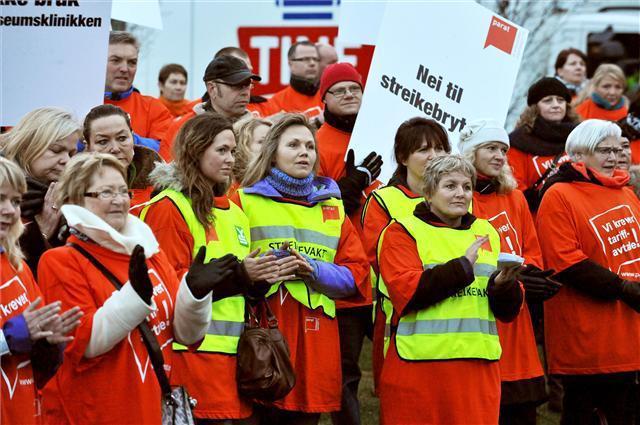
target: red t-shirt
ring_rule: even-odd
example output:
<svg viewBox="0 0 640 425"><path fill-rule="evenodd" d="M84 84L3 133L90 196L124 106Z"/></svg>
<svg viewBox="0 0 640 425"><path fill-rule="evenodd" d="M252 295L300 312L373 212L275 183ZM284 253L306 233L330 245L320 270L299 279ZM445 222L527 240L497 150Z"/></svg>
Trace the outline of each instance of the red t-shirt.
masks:
<svg viewBox="0 0 640 425"><path fill-rule="evenodd" d="M283 399L272 404L277 407L286 410L310 412L327 412L339 410L341 405L341 374L339 337L337 321L322 313L322 309L310 310L290 296L285 287L281 286L277 292L267 299L279 323L279 327L288 344L291 354L291 358L296 374L296 384L292 391ZM345 218L342 228L334 263L350 269L361 297L371 292L369 277L369 267L359 239L349 219ZM231 199L242 208L237 192ZM285 198L279 198L277 202L290 202Z"/></svg>
<svg viewBox="0 0 640 425"><path fill-rule="evenodd" d="M455 359L446 361L407 361L400 358L397 352L394 337L392 336L380 380L381 424L476 424L497 424L500 404L500 370L498 362L483 360ZM396 222L388 227L381 247L380 270L388 289L394 308L393 324L398 322L397 312L403 310L416 291L423 269L423 265L418 253L415 240Z"/></svg>
<svg viewBox="0 0 640 425"><path fill-rule="evenodd" d="M0 384L0 421L1 425L22 424L39 424L41 421L39 405L31 363L30 353L20 354L3 355L0 360L0 370L2 377ZM10 319L19 315L41 294L26 263L22 263L22 271L18 272L10 263L6 254L3 251L0 255L0 277L2 281L0 288L0 329Z"/></svg>
<svg viewBox="0 0 640 425"><path fill-rule="evenodd" d="M115 100L105 99L104 104L112 104L121 108L125 111L130 114L132 128L135 133L142 137L149 138L160 141L161 146L164 139L165 133L173 118L171 114L163 104L157 99L150 96L146 96L134 91L131 95L121 100Z"/></svg>
<svg viewBox="0 0 640 425"><path fill-rule="evenodd" d="M640 281L640 244L638 240L639 231L640 202L630 189L626 187L626 172L616 171L613 178L604 178L609 187L586 182L555 183L544 195L536 220L539 239L546 266L560 272L577 263L588 259L612 271L624 279ZM606 301L589 296L565 284L557 295L545 302L545 334L547 357L550 373L563 374L598 374L640 370L640 315L621 301ZM573 166L584 171L584 165L578 164Z"/></svg>
<svg viewBox="0 0 640 425"><path fill-rule="evenodd" d="M138 329L134 330L108 352L93 358L83 357L91 338L93 319L96 312L116 289L84 256L71 247L65 246L46 251L39 263L39 283L47 301L61 300L64 310L78 305L84 313L81 324L74 332L75 339L66 346L65 360L55 376L43 389L45 423L58 423L67 421L73 424L85 424L102 423L125 424L161 423L161 391ZM163 351L166 371L170 376L171 366L170 344L173 340L172 322L174 305L178 282L175 272L163 253L159 252L147 260L149 275L154 286L153 300L158 309L156 313L148 315L148 324L154 332ZM69 241L80 245L95 257L123 283L128 282L129 256L111 251L95 244L81 241L72 235Z"/></svg>
<svg viewBox="0 0 640 425"><path fill-rule="evenodd" d="M183 385L198 402L194 411L197 418L220 419L235 419L249 417L252 411L250 402L241 399L237 391L236 372L237 363L236 356L217 353L200 353L181 351L173 351L173 371L171 379L173 385ZM194 240L180 212L169 198L164 198L150 206L145 217L145 221L153 231L162 249L179 277L183 276L191 266ZM229 202L227 198L216 198L216 208L228 208Z"/></svg>
<svg viewBox="0 0 640 425"><path fill-rule="evenodd" d="M628 105L625 104L622 108L615 110L607 110L597 105L591 98L587 98L575 108L576 112L581 116L583 120L590 119L599 119L613 121L617 121L625 117L628 113Z"/></svg>
<svg viewBox="0 0 640 425"><path fill-rule="evenodd" d="M349 145L351 134L340 130L324 122L316 134L320 164L319 175L329 177L336 181L345 176L345 163L344 159ZM364 241L364 234L361 222L362 211L368 195L374 190L378 188L383 184L376 179L372 184L363 191L360 201L362 206L352 213L349 217L359 236L361 241ZM370 292L365 299L358 302L350 300L336 300L336 308L346 308L370 305L372 304L372 298Z"/></svg>
<svg viewBox="0 0 640 425"><path fill-rule="evenodd" d="M281 112L290 113L303 113L309 118L314 118L322 114L324 105L321 99L319 90L314 96L308 96L294 90L291 86L287 86L286 88L276 93L265 102L258 104L249 104L258 106L247 107L260 112L261 116L267 117Z"/></svg>
<svg viewBox="0 0 640 425"><path fill-rule="evenodd" d="M518 189L522 191L532 187L544 174L554 161L555 155L545 156L534 155L517 149L512 147L507 152L508 162L512 169L515 178L518 184ZM557 162L558 167L562 163L570 160L569 155L563 154Z"/></svg>
<svg viewBox="0 0 640 425"><path fill-rule="evenodd" d="M476 217L487 219L500 235L502 252L506 252L525 257L525 264L530 264L542 269L542 257L532 217L529 211L527 203L521 191L516 189L508 194L481 194L474 191L473 200L473 213ZM505 323L498 320L497 325L502 351L502 355L499 362L502 381L513 381L543 376L543 371L538 354L529 310L525 301L518 316L511 323Z"/></svg>

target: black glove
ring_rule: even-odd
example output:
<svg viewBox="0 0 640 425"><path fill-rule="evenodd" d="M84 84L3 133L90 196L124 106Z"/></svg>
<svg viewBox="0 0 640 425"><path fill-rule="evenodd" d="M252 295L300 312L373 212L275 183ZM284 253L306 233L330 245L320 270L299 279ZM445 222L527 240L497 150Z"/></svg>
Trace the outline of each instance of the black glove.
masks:
<svg viewBox="0 0 640 425"><path fill-rule="evenodd" d="M218 286L226 282L229 277L233 274L238 262L236 255L229 254L204 264L204 260L206 253L206 249L203 245L199 250L186 276L186 282L195 298L201 299Z"/></svg>
<svg viewBox="0 0 640 425"><path fill-rule="evenodd" d="M620 299L624 302L637 312L640 313L640 282L625 280L621 282L621 294Z"/></svg>
<svg viewBox="0 0 640 425"><path fill-rule="evenodd" d="M138 295L146 304L150 305L153 292L153 286L148 274L148 269L145 260L144 248L140 245L136 245L131 255L129 266L129 280L131 285Z"/></svg>
<svg viewBox="0 0 640 425"><path fill-rule="evenodd" d="M547 300L554 296L559 291L562 286L559 282L549 279L555 272L553 269L543 270L531 265L526 265L520 273L520 280L523 284L525 288L525 294L527 301L534 302L542 302Z"/></svg>
<svg viewBox="0 0 640 425"><path fill-rule="evenodd" d="M367 170L371 177L367 186L371 184L380 174L383 163L382 157L375 152L370 152L367 156L357 168L357 169L362 171Z"/></svg>
<svg viewBox="0 0 640 425"><path fill-rule="evenodd" d="M248 287L246 292L246 296L250 303L254 304L258 301L263 299L271 287L273 285L263 280L254 282Z"/></svg>
<svg viewBox="0 0 640 425"><path fill-rule="evenodd" d="M218 300L243 293L244 293L251 284L251 280L242 262L236 261L234 265L232 265L232 273L213 288L212 298L212 302L218 301Z"/></svg>
<svg viewBox="0 0 640 425"><path fill-rule="evenodd" d="M49 187L32 178L27 177L27 192L23 195L22 200L20 205L21 209L21 216L28 219L33 219L33 217L41 212L44 204L44 199Z"/></svg>

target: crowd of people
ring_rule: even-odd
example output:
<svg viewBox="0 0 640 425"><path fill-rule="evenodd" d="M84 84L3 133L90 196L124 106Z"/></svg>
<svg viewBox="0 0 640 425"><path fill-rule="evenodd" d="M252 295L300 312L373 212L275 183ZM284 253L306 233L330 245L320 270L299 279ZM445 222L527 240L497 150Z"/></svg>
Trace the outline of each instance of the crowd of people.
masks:
<svg viewBox="0 0 640 425"><path fill-rule="evenodd" d="M268 98L251 94L254 83L260 81L245 51L233 46L219 50L205 69L203 98L186 101L187 70L176 63L163 66L158 76L159 98L143 95L133 86L140 47L132 33L115 31L110 34L104 103L91 109L81 123L59 106L35 109L0 136L0 316L1 424L161 424L162 375L190 393L196 424L317 424L325 412L336 425L360 425L360 358L365 338L372 338L374 378L381 424L537 424L537 408L547 401L562 414L562 424L640 424L640 99L625 95L626 77L618 65L602 63L587 80L585 54L573 47L559 53L555 76L541 78L530 86L524 110L511 134L496 120L478 117L468 123L455 141L437 121L420 116L407 119L397 129L392 145L397 167L389 182L379 181L383 158L375 151L357 161L349 143L361 105L365 81L352 64L340 62L333 46L294 42L287 54L292 79L285 89ZM259 307L271 311L286 342L296 384L285 396L269 401L251 399L238 386L238 346L250 312ZM148 339L156 338L163 364L156 369Z"/></svg>

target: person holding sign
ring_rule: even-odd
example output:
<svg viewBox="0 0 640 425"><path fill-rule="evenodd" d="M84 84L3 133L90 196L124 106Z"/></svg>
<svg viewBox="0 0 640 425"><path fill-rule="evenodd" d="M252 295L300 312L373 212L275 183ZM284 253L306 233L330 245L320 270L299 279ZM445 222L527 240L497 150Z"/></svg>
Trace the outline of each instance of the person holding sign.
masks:
<svg viewBox="0 0 640 425"><path fill-rule="evenodd" d="M375 273L379 273L376 254L380 235L392 219L399 217L414 209L423 199L423 174L427 164L435 158L450 153L451 149L446 131L437 121L421 117L414 117L402 123L396 132L394 144L394 154L397 167L387 186L376 190L369 195L363 209L362 218L362 241L370 263ZM392 309L386 288L376 284L377 299L374 305L373 356L374 385L378 388L379 378L383 363L384 347L388 342L388 335L385 336L385 326L390 323Z"/></svg>
<svg viewBox="0 0 640 425"><path fill-rule="evenodd" d="M295 387L286 397L264 407L255 407L265 424L317 424L321 412L333 412L341 409L341 377L339 332L335 300L350 297L355 301L362 300L370 290L369 267L358 236L344 210L337 184L327 177L316 177L317 163L317 151L313 128L302 114L288 114L270 129L264 142L262 154L245 176L243 187L233 197L249 218L251 238L251 250L273 251L277 257L296 257L295 279L276 282L266 293L267 300L278 320L281 331L288 342L297 379Z"/></svg>
<svg viewBox="0 0 640 425"><path fill-rule="evenodd" d="M157 162L163 162L158 153L151 149L140 145L134 145L134 137L129 115L117 106L107 104L95 107L86 115L83 126L84 139L89 152L99 152L113 154L127 169L127 185L134 195L129 204L133 207L149 201L153 188L149 179L149 175Z"/></svg>
<svg viewBox="0 0 640 425"><path fill-rule="evenodd" d="M56 371L62 360L62 344L74 340L66 335L79 325L82 314L79 308L75 307L60 315L61 304L58 300L42 306L41 293L27 265L23 260L17 241L23 229L20 219L20 198L27 188L23 171L14 163L4 158L0 158L0 305L3 314L0 317L0 370L3 378L0 382L0 422L5 425L32 423L41 423L37 390L43 387Z"/></svg>
<svg viewBox="0 0 640 425"><path fill-rule="evenodd" d="M248 219L239 207L229 201L225 194L230 182L234 160L235 139L230 121L216 114L207 113L195 117L187 122L179 132L174 145L176 156L171 164L158 165L151 175L160 191L141 212L140 216L152 229L178 276L184 275L195 258L203 257L208 264L217 265L220 270L228 270L228 276L215 287L212 294L213 303L211 308L212 328L195 352L179 344L173 344L174 369L171 378L173 383L185 386L197 401L193 415L202 420L236 420L250 416L252 412L251 402L238 394L236 381L237 347L245 319L245 294L257 293L261 296L269 286L265 279L279 280L286 278L286 274L279 279L280 266L289 263L292 272L296 266L294 256L279 260L273 255L258 256L257 250L250 253L250 235Z"/></svg>
<svg viewBox="0 0 640 425"><path fill-rule="evenodd" d="M390 343L380 381L381 423L406 425L431 423L480 424L498 424L500 404L500 366L501 347L495 320L512 321L519 312L523 296L517 281L519 265L497 270L501 245L499 235L487 220L479 219L468 212L476 176L473 164L459 155L437 157L427 165L424 175L424 191L427 202L419 204L413 212L392 221L382 233L378 256L381 278L388 289L393 308Z"/></svg>
<svg viewBox="0 0 640 425"><path fill-rule="evenodd" d="M26 262L37 277L36 272L41 255L48 249L65 244L65 237L59 234L63 227L63 222L59 207L55 202L56 186L59 179L71 157L76 154L78 141L82 138L80 125L70 113L58 108L45 107L34 110L26 114L11 131L0 136L2 155L18 164L25 172L28 189L22 198L21 213L25 228L20 240Z"/></svg>
<svg viewBox="0 0 640 425"><path fill-rule="evenodd" d="M539 204L540 196L540 190L545 179L556 170L559 164L569 160L564 151L565 142L568 135L579 122L579 118L570 105L571 99L571 94L564 84L555 78L545 77L534 83L528 90L527 107L521 115L515 129L510 135L510 148L508 152L508 163L512 167L514 176L518 184L518 189L523 191L532 211L536 210Z"/></svg>
<svg viewBox="0 0 640 425"><path fill-rule="evenodd" d="M520 272L520 281L524 284L526 299L541 302L555 295L561 286L548 278L554 270L542 270L542 256L533 221L523 194L518 190L507 161L509 142L508 134L500 124L493 120L478 120L472 122L460 133L459 152L472 162L476 169L478 177L473 196L472 210L474 215L488 220L500 235L503 252L524 257L526 267ZM502 387L500 419L500 424L536 424L536 407L546 399L545 380L537 349L531 318L527 304L523 303L522 308L517 318L510 323L496 322L503 352L500 361Z"/></svg>
<svg viewBox="0 0 640 425"><path fill-rule="evenodd" d="M593 119L580 123L567 138L566 150L573 162L563 164L556 175L549 179L537 217L537 229L545 264L557 272L553 278L564 285L557 294L545 303L545 333L548 370L562 379L564 391L562 424L567 425L593 423L596 409L600 419L611 425L633 423L631 412L636 403L637 377L640 370L640 267L640 226L637 220L640 216L640 202L627 185L629 178L627 172L616 168L617 156L621 151L621 130L615 123Z"/></svg>
<svg viewBox="0 0 640 425"><path fill-rule="evenodd" d="M112 104L121 108L130 114L132 126L136 136L135 143L151 148L158 151L161 146L168 128L174 118L169 111L159 100L149 96L142 95L133 85L137 69L139 50L138 40L130 33L122 31L112 31L109 36L109 41L104 100L104 104Z"/></svg>
<svg viewBox="0 0 640 425"><path fill-rule="evenodd" d="M381 185L376 179L380 172L382 161L380 156L373 152L356 168L354 161L354 153L350 150L345 163L344 159L362 100L362 77L350 63L337 63L328 66L322 75L319 91L325 105L323 114L325 119L317 134L319 156L320 174L337 181L346 213L352 221L362 240L363 236L360 221L362 206L368 193ZM371 336L371 310L372 300L369 292L364 300L356 302L348 299L336 301L338 322L340 330L341 356L343 376L343 399L341 412L332 414L334 425L360 424L358 389L361 373L358 363L363 341L366 335Z"/></svg>

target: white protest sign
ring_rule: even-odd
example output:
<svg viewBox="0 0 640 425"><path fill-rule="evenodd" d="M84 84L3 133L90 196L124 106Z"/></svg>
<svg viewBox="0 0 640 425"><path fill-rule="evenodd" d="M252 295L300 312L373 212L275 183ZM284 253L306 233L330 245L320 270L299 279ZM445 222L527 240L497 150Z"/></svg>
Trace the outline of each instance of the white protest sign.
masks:
<svg viewBox="0 0 640 425"><path fill-rule="evenodd" d="M112 11L111 18L127 22L152 28L159 29L163 28L159 2L158 0L138 0L134 1L128 0L113 0ZM182 6L187 6L187 3Z"/></svg>
<svg viewBox="0 0 640 425"><path fill-rule="evenodd" d="M382 155L385 163L379 180L387 182L396 167L393 157L393 141L398 126L407 119L418 116L436 120L447 130L451 144L455 148L459 133L467 123L478 118L493 118L504 124L528 32L527 30L503 19L474 2L440 2L436 3L396 3L387 7L377 43L361 107L350 144L360 159L373 150Z"/></svg>
<svg viewBox="0 0 640 425"><path fill-rule="evenodd" d="M360 0L344 0L341 5L339 16L339 36L341 41L347 43L353 43L375 45L377 40L380 28L384 15L387 0L381 0L374 2L364 2Z"/></svg>
<svg viewBox="0 0 640 425"><path fill-rule="evenodd" d="M74 113L79 120L93 107L103 103L105 76L111 6L111 0L92 1L86 0L19 0L0 8L0 41L2 45L0 65L0 79L2 83L2 92L0 98L0 125L13 126L26 113L38 107L51 106L61 107Z"/></svg>

